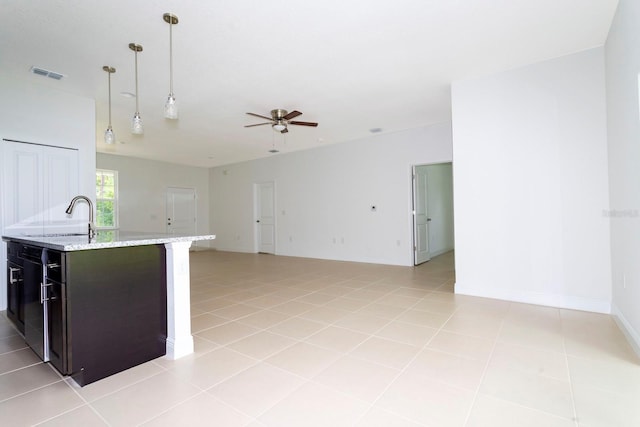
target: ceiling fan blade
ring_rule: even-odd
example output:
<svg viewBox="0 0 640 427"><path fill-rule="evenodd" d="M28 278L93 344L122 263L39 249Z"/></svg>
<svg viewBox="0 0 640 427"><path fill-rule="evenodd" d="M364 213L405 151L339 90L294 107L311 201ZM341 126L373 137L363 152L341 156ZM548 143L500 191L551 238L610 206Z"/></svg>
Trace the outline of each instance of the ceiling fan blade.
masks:
<svg viewBox="0 0 640 427"><path fill-rule="evenodd" d="M296 125L308 126L317 127L318 125L318 123L310 122L290 121L289 120L289 124Z"/></svg>
<svg viewBox="0 0 640 427"><path fill-rule="evenodd" d="M288 120L292 119L301 115L302 115L302 113L298 111L294 110L283 117L283 119Z"/></svg>
<svg viewBox="0 0 640 427"><path fill-rule="evenodd" d="M270 125L273 123L269 122L267 123L263 123L248 125L243 126L245 127L252 127L266 125Z"/></svg>
<svg viewBox="0 0 640 427"><path fill-rule="evenodd" d="M248 112L245 114L261 118L268 120L274 120L270 117L269 117L253 113Z"/></svg>

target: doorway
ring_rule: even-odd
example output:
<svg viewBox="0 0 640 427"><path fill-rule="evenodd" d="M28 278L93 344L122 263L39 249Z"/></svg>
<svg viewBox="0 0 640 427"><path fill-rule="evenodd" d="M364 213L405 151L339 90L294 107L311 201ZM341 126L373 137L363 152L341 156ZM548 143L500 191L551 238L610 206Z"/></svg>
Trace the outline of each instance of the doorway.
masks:
<svg viewBox="0 0 640 427"><path fill-rule="evenodd" d="M256 220L256 243L255 241L256 252L260 253L275 254L276 229L275 212L275 187L273 182L267 182L254 184L254 208Z"/></svg>
<svg viewBox="0 0 640 427"><path fill-rule="evenodd" d="M454 249L453 206L453 190L452 163L441 163L428 165L414 165L412 172L412 204L413 226L413 255L414 265L422 264L434 257Z"/></svg>
<svg viewBox="0 0 640 427"><path fill-rule="evenodd" d="M169 187L167 190L166 202L167 224L167 233L174 235L182 235L191 236L196 235L196 196L195 189L191 188L181 188Z"/></svg>

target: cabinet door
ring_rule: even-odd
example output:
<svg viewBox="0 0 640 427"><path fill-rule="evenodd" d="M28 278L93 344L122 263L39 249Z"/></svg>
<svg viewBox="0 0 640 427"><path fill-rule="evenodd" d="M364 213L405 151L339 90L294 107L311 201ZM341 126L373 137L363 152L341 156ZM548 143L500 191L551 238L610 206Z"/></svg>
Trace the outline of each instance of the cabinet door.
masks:
<svg viewBox="0 0 640 427"><path fill-rule="evenodd" d="M51 280L47 282L45 302L47 304L48 318L48 340L49 360L62 374L68 374L66 354L67 333L66 322L66 289L64 284Z"/></svg>
<svg viewBox="0 0 640 427"><path fill-rule="evenodd" d="M25 339L28 345L42 358L44 358L44 312L41 297L43 274L42 264L25 259L23 264L24 278L24 303Z"/></svg>
<svg viewBox="0 0 640 427"><path fill-rule="evenodd" d="M24 333L25 326L24 323L24 308L23 285L23 267L13 262L9 261L7 271L7 295L8 299L7 312L7 316L14 324L23 335Z"/></svg>

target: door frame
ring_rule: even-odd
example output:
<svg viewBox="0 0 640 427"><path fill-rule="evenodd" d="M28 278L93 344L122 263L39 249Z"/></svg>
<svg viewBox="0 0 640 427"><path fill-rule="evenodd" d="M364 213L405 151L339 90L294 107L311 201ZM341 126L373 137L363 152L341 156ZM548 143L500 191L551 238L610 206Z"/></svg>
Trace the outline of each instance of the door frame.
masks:
<svg viewBox="0 0 640 427"><path fill-rule="evenodd" d="M260 186L266 184L271 184L273 188L273 202L274 234L273 255L277 254L277 229L278 231L277 222L277 199L276 195L277 189L276 180L268 181L255 182L253 185L253 219L252 217L254 237L253 252L256 253L260 253L260 230L258 220L260 216Z"/></svg>
<svg viewBox="0 0 640 427"><path fill-rule="evenodd" d="M429 224L430 218L428 218L428 200L429 184L428 175L427 178L426 187L424 188L425 194L423 195L425 199L426 209L425 215L427 215L425 226L426 226L426 236L425 236L427 248L427 258L420 262L418 262L418 244L417 213L417 209L416 204L418 197L417 168L429 166L425 164L421 164L419 165L412 165L411 172L411 209L412 241L412 265L416 266L424 263L430 261L431 257L429 253Z"/></svg>
<svg viewBox="0 0 640 427"><path fill-rule="evenodd" d="M187 190L192 191L194 196L193 200L194 210L194 233L197 234L198 224L197 207L198 209L197 202L197 193L196 188L190 187L171 186L167 186L165 193L165 225L166 233L169 234L169 226L167 222L169 216L168 205L168 197L171 189L183 190Z"/></svg>
<svg viewBox="0 0 640 427"><path fill-rule="evenodd" d="M414 205L414 171L417 166L430 166L450 164L453 165L453 160L446 160L444 161L438 161L434 162L413 164L409 166L409 216L408 214L411 238L410 253L409 252L411 265L415 267L415 252L414 248L416 244L415 236ZM455 213L455 206L452 213Z"/></svg>

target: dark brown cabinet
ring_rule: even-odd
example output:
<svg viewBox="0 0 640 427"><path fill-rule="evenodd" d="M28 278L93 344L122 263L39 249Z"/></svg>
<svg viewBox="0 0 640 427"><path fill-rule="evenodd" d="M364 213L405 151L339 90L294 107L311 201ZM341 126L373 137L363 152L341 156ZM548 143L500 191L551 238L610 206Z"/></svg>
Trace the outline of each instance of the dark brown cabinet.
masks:
<svg viewBox="0 0 640 427"><path fill-rule="evenodd" d="M150 245L62 252L45 248L39 248L8 241L9 267L7 274L15 279L15 286L8 288L9 306L8 316L23 334L28 344L44 361L48 361L63 374L72 376L78 384L85 385L131 367L164 355L166 351L167 323L166 264L164 245ZM15 263L10 256L14 252L18 255Z"/></svg>
<svg viewBox="0 0 640 427"><path fill-rule="evenodd" d="M7 317L13 322L20 333L24 334L24 305L23 270L22 263L17 259L11 259L11 253L7 264Z"/></svg>
<svg viewBox="0 0 640 427"><path fill-rule="evenodd" d="M66 287L67 346L72 349L67 356L67 374L71 375L81 386L166 354L167 323L166 258L164 245L150 245L66 252L63 276Z"/></svg>

